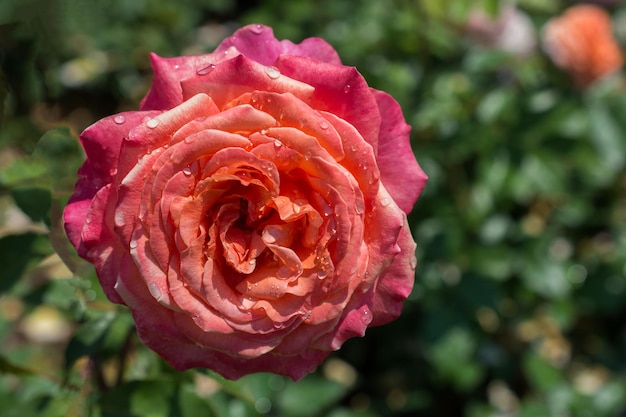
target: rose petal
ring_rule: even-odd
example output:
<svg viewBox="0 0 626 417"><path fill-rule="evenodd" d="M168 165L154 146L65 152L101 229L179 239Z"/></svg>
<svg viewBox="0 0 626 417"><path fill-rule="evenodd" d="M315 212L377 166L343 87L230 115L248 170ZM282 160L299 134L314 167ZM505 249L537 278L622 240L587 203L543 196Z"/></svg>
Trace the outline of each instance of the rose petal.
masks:
<svg viewBox="0 0 626 417"><path fill-rule="evenodd" d="M305 100L313 95L314 91L312 86L276 72L276 68L269 68L240 55L217 66L210 73L203 75L194 75L182 81L183 97L186 100L201 92L210 96L220 108L248 91L259 90L281 93L288 92L300 98Z"/></svg>
<svg viewBox="0 0 626 417"><path fill-rule="evenodd" d="M254 24L243 27L230 37L224 40L216 49L216 53L222 53L233 47L237 49L240 53L255 61L265 65L271 65L277 59L280 54L285 54L303 56L307 56L318 60L336 65L341 65L339 57L335 50L325 40L318 38L311 38L305 39L301 44L295 44L288 40L278 41L274 36L272 28L258 24Z"/></svg>
<svg viewBox="0 0 626 417"><path fill-rule="evenodd" d="M425 185L427 177L418 164L411 148L409 135L411 127L406 124L400 107L396 101L388 94L377 90L372 90L378 104L382 118L378 148L378 155L376 159L380 170L381 180L400 208L408 214L412 209Z"/></svg>
<svg viewBox="0 0 626 417"><path fill-rule="evenodd" d="M355 68L328 64L305 57L283 55L279 57L274 65L286 76L314 87L315 92L308 104L313 108L333 114L345 120L356 128L366 141L372 146L375 151L378 149L379 131L381 120L378 106L366 82ZM358 102L358 106L353 105Z"/></svg>

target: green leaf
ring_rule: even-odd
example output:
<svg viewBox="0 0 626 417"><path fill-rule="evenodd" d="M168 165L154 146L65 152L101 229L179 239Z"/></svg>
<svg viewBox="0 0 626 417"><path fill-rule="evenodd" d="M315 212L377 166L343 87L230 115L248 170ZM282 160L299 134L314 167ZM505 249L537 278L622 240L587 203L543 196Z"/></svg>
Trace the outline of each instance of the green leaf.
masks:
<svg viewBox="0 0 626 417"><path fill-rule="evenodd" d="M40 184L45 183L46 166L40 161L28 159L17 159L12 163L0 169L0 184L10 187L12 186L25 185L32 185L34 182Z"/></svg>
<svg viewBox="0 0 626 417"><path fill-rule="evenodd" d="M563 376L560 370L548 362L533 351L529 351L525 356L522 364L525 374L533 388L541 392L553 389L563 381Z"/></svg>
<svg viewBox="0 0 626 417"><path fill-rule="evenodd" d="M60 127L47 131L39 140L35 149L34 158L41 161L46 170L47 174L51 180L55 191L71 192L76 181L76 173L79 167L84 162L84 155L78 141L71 133L68 127Z"/></svg>
<svg viewBox="0 0 626 417"><path fill-rule="evenodd" d="M0 372L15 375L37 375L31 370L26 368L12 363L7 359L0 355Z"/></svg>
<svg viewBox="0 0 626 417"><path fill-rule="evenodd" d="M609 168L612 172L616 172L624 166L625 156L623 140L625 132L620 127L618 123L610 113L606 105L601 101L596 101L589 107L589 111L591 126L591 139L597 149L603 164Z"/></svg>
<svg viewBox="0 0 626 417"><path fill-rule="evenodd" d="M473 335L465 329L459 328L454 328L447 333L443 338L430 348L428 355L434 367L440 376L451 383L458 389L462 391L468 390L474 387L482 377L484 371L473 359L476 348L476 342Z"/></svg>
<svg viewBox="0 0 626 417"><path fill-rule="evenodd" d="M195 387L191 384L181 384L178 395L178 402L181 412L180 417L195 417L199 416L206 417L218 417L215 411L207 401L199 396Z"/></svg>
<svg viewBox="0 0 626 417"><path fill-rule="evenodd" d="M169 417L181 415L178 408L176 392L177 384L169 380L147 380L145 381L133 381L118 386L108 391L99 399L98 403L101 409L101 413L102 417Z"/></svg>
<svg viewBox="0 0 626 417"><path fill-rule="evenodd" d="M313 374L295 383L291 382L286 384L284 389L277 396L277 401L279 408L285 416L310 417L318 415L338 402L346 394L346 388L340 384L333 381L327 380L315 374Z"/></svg>
<svg viewBox="0 0 626 417"><path fill-rule="evenodd" d="M74 334L67 347L65 353L65 366L67 370L73 365L75 361L84 356L90 355L100 350L105 339L106 333L115 318L114 312L107 312L99 315L83 324Z"/></svg>
<svg viewBox="0 0 626 417"><path fill-rule="evenodd" d="M28 267L33 265L40 259L47 255L49 251L42 243L42 239L46 241L46 237L33 233L26 233L18 235L11 235L0 238L0 265L3 265L0 269L0 292L4 292L9 290L19 283ZM27 282L21 282L22 286L26 286Z"/></svg>
<svg viewBox="0 0 626 417"><path fill-rule="evenodd" d="M50 216L51 198L50 191L44 188L34 187L18 187L11 190L11 194L16 204L29 218L35 222L43 221L49 225L50 223Z"/></svg>

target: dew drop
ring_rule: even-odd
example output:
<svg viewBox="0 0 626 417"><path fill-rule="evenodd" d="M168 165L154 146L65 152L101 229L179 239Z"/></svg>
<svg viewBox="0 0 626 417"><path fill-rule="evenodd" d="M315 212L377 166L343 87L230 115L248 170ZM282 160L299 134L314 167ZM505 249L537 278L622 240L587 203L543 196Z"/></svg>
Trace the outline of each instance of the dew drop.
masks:
<svg viewBox="0 0 626 417"><path fill-rule="evenodd" d="M126 119L125 120L125 116L121 115L118 115L114 117L114 122L119 125L124 123Z"/></svg>
<svg viewBox="0 0 626 417"><path fill-rule="evenodd" d="M295 200L293 203L293 210L296 214L300 213L303 205L304 204L302 200Z"/></svg>
<svg viewBox="0 0 626 417"><path fill-rule="evenodd" d="M383 207L387 207L391 204L391 200L389 198L385 197L382 200L381 198L380 205Z"/></svg>
<svg viewBox="0 0 626 417"><path fill-rule="evenodd" d="M277 139L275 140L274 141L274 145L277 149L281 147L282 146L282 142Z"/></svg>
<svg viewBox="0 0 626 417"><path fill-rule="evenodd" d="M192 167L188 166L184 168L182 172L183 172L184 175L189 176L191 175L192 171L191 172L191 168Z"/></svg>
<svg viewBox="0 0 626 417"><path fill-rule="evenodd" d="M109 171L109 175L111 176L115 176L117 173L117 169L115 168L111 168Z"/></svg>
<svg viewBox="0 0 626 417"><path fill-rule="evenodd" d="M412 269L416 269L418 262L417 257L414 255L413 255L410 260L410 266Z"/></svg>
<svg viewBox="0 0 626 417"><path fill-rule="evenodd" d="M126 221L124 216L122 212L116 211L114 218L114 221L115 227L122 228L126 225Z"/></svg>
<svg viewBox="0 0 626 417"><path fill-rule="evenodd" d="M344 87L344 93L349 93L351 89L351 85L350 84L346 84Z"/></svg>
<svg viewBox="0 0 626 417"><path fill-rule="evenodd" d="M363 214L365 210L365 206L363 201L360 199L356 199L355 202L355 211L357 215Z"/></svg>
<svg viewBox="0 0 626 417"><path fill-rule="evenodd" d="M159 119L155 118L151 118L153 119L149 119L146 123L147 127L151 128L152 129L156 128L159 124L160 123Z"/></svg>
<svg viewBox="0 0 626 417"><path fill-rule="evenodd" d="M253 92L251 95L251 103L257 103L259 99L259 96L257 92Z"/></svg>
<svg viewBox="0 0 626 417"><path fill-rule="evenodd" d="M271 234L272 233L267 233L264 239L267 243L272 244L276 242L276 237Z"/></svg>
<svg viewBox="0 0 626 417"><path fill-rule="evenodd" d="M201 76L206 75L215 69L216 66L214 64L210 64L206 66L198 69L197 68L196 74ZM225 54L227 52L226 50Z"/></svg>
<svg viewBox="0 0 626 417"><path fill-rule="evenodd" d="M354 153L357 150L357 146L354 142L350 147L350 148Z"/></svg>
<svg viewBox="0 0 626 417"><path fill-rule="evenodd" d="M289 278L292 274L290 269L286 266L282 266L276 271L276 276L281 279L285 279ZM275 291L275 285L272 285L271 289Z"/></svg>
<svg viewBox="0 0 626 417"><path fill-rule="evenodd" d="M322 269L317 272L318 279L322 280L326 278L327 276L327 271L324 269Z"/></svg>
<svg viewBox="0 0 626 417"><path fill-rule="evenodd" d="M369 310L367 309L366 309L363 311L362 320L365 325L369 325L372 322L373 318Z"/></svg>
<svg viewBox="0 0 626 417"><path fill-rule="evenodd" d="M265 66L265 72L268 76L269 78L273 79L277 79L280 75L280 71L275 67L271 66L267 66L266 68Z"/></svg>
<svg viewBox="0 0 626 417"><path fill-rule="evenodd" d="M138 244L139 243L135 240L131 240L129 244L130 249L134 249L137 248Z"/></svg>
<svg viewBox="0 0 626 417"><path fill-rule="evenodd" d="M325 130L329 128L329 126L328 122L324 121L323 120L320 124L320 128L323 130Z"/></svg>
<svg viewBox="0 0 626 417"><path fill-rule="evenodd" d="M251 25L249 31L256 35L260 35L264 30L264 26L260 24Z"/></svg>

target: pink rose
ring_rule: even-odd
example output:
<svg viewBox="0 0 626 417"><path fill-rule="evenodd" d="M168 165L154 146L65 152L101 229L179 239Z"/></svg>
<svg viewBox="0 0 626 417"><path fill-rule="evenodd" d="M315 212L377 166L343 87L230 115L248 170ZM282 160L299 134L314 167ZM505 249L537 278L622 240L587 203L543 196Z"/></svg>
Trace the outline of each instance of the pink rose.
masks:
<svg viewBox="0 0 626 417"><path fill-rule="evenodd" d="M381 325L396 318L412 287L416 264L415 247L406 218L427 181L410 148L409 131L398 104L387 94L370 88L356 69L342 65L334 49L321 39L309 38L298 44L276 40L270 27L251 24L222 42L213 54L171 58L150 57L155 72L153 86L141 104L141 110L106 117L85 130L80 138L88 159L79 171L79 181L64 213L67 234L81 256L94 264L105 293L112 302L128 305L133 314L141 340L179 370L204 366L232 379L254 372L267 371L299 378L312 371L349 337L362 336L368 326Z"/></svg>

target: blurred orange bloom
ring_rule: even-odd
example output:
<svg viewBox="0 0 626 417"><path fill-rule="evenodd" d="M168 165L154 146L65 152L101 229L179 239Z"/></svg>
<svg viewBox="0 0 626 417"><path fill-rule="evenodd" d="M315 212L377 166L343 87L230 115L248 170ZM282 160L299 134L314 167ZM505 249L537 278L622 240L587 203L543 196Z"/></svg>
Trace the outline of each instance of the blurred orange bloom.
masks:
<svg viewBox="0 0 626 417"><path fill-rule="evenodd" d="M607 12L599 7L591 5L580 5L569 8L562 16L551 19L545 26L543 36L543 45L544 49L556 65L570 73L579 87L586 87L599 78L620 69L623 64L623 54L612 33L611 19Z"/></svg>

